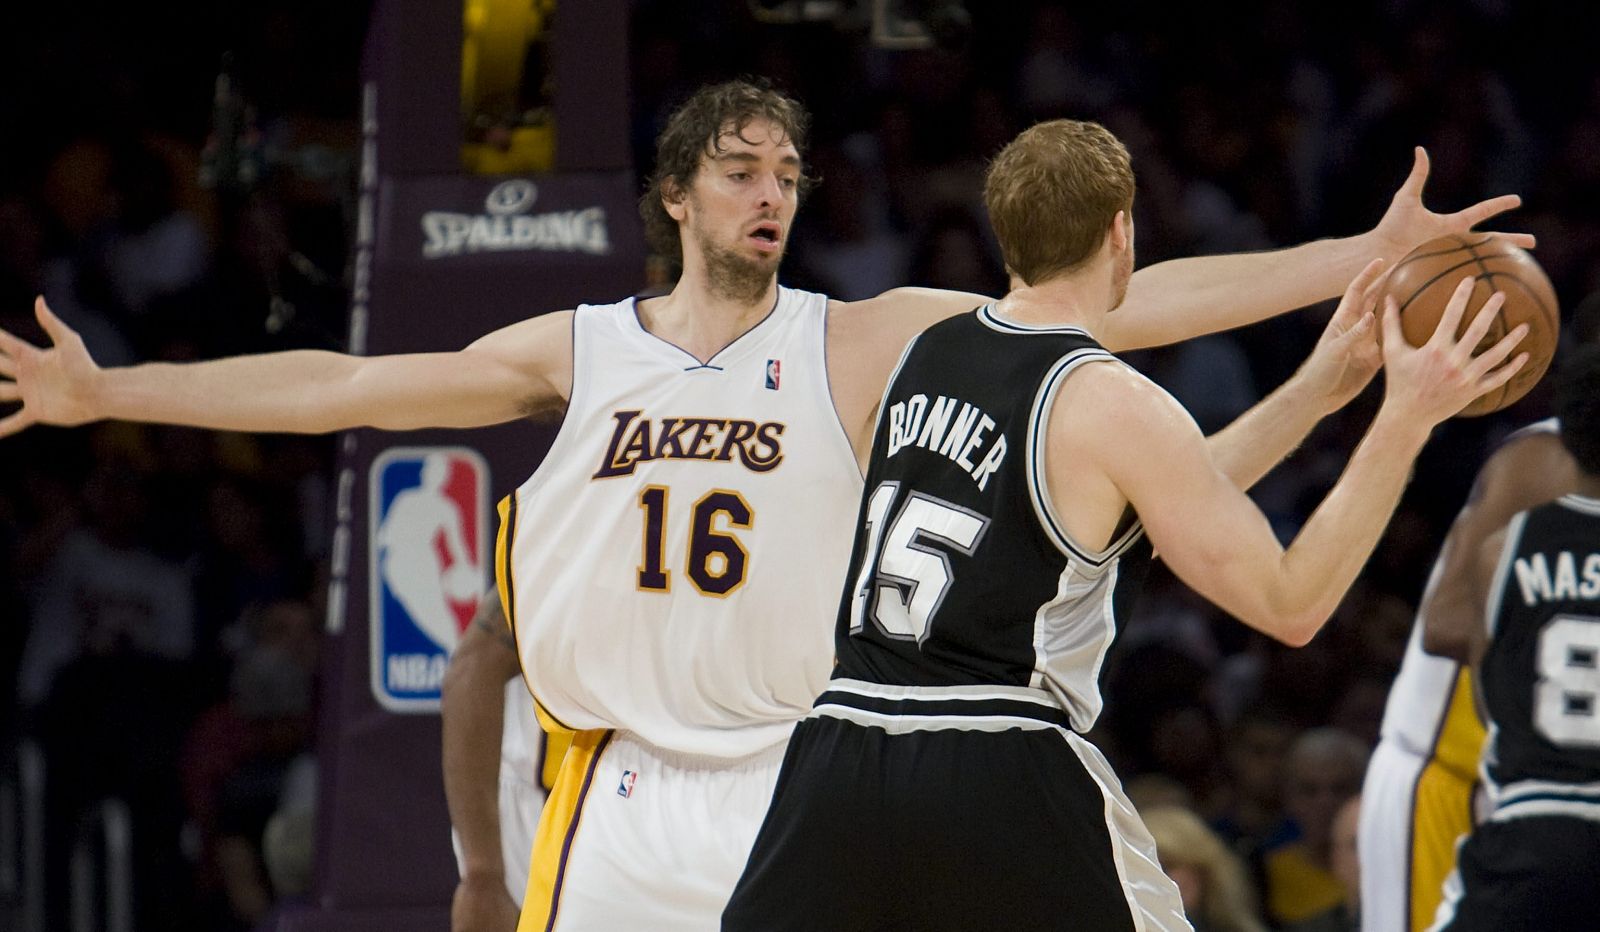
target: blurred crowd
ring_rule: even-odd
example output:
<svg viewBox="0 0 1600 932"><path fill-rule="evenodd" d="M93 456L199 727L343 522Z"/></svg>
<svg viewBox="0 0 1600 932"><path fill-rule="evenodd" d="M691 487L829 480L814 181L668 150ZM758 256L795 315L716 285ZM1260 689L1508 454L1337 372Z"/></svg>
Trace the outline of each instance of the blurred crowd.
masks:
<svg viewBox="0 0 1600 932"><path fill-rule="evenodd" d="M1063 115L1103 121L1129 145L1140 184L1135 209L1140 264L1197 253L1262 249L1370 228L1409 167L1414 143L1433 153L1428 204L1450 210L1501 192L1521 192L1527 205L1504 223L1539 235L1539 256L1567 307L1600 286L1600 79L1578 11L1553 4L1382 2L1324 5L1246 0L1221 17L1203 4L968 3L974 25L958 48L887 52L828 24L758 24L743 0L639 0L634 13L632 136L641 173L665 115L702 81L761 74L805 100L816 118L808 169L822 180L802 212L782 278L789 284L856 299L905 283L999 293L1006 283L978 201L985 159L1031 121ZM65 896L65 861L86 806L109 795L129 802L139 848L140 929L249 929L309 883L310 766L333 454L327 438L256 437L105 423L76 431L40 429L0 443L0 681L8 746L25 737L45 752L54 896ZM299 1L236 9L183 0L159 18L138 7L90 1L12 10L0 39L0 73L33 92L0 96L10 144L0 150L0 327L37 342L30 300L42 292L103 364L189 359L300 346L338 348L343 341L360 42L366 12ZM1159 574L1106 668L1107 712L1095 737L1117 764L1204 930L1353 928L1355 796L1428 564L1486 449L1510 428L1547 413L1539 390L1507 412L1440 428L1374 561L1322 637L1299 651L1274 646ZM1290 374L1327 318L1324 308L1131 358L1214 431ZM1325 425L1254 494L1287 540L1334 477L1374 407L1371 394ZM225 51L258 161L247 175L218 155L216 82Z"/></svg>

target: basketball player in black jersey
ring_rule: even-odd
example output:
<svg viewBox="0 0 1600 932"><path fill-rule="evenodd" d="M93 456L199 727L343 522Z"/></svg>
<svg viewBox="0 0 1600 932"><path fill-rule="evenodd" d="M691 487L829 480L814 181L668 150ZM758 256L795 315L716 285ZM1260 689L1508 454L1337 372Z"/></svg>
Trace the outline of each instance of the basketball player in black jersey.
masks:
<svg viewBox="0 0 1600 932"><path fill-rule="evenodd" d="M1471 657L1491 734L1483 765L1493 810L1460 849L1456 872L1448 879L1434 929L1556 932L1600 929L1600 748L1600 346L1581 349L1560 372L1556 403L1561 441L1580 471L1574 492L1520 514L1484 541L1469 572L1483 611L1472 640Z"/></svg>
<svg viewBox="0 0 1600 932"><path fill-rule="evenodd" d="M1476 360L1470 354L1504 301L1497 294L1455 342L1471 286L1458 288L1434 338L1420 349L1405 344L1392 305L1384 316L1387 397L1345 474L1287 551L1209 450L1196 425L1172 398L1102 349L1093 336L1122 297L1133 266L1132 175L1124 146L1096 124L1054 120L1024 132L997 157L986 181L986 200L1014 287L1003 300L927 329L907 347L882 399L836 638L838 662L830 687L795 731L766 821L722 922L732 932L1025 929L1187 929L1177 888L1161 873L1153 845L1106 762L1082 737L1100 712L1099 670L1153 546L1181 578L1245 622L1294 645L1314 636L1369 555L1433 426L1515 373L1526 357L1511 358L1521 326ZM1369 336L1376 263L1345 294Z"/></svg>

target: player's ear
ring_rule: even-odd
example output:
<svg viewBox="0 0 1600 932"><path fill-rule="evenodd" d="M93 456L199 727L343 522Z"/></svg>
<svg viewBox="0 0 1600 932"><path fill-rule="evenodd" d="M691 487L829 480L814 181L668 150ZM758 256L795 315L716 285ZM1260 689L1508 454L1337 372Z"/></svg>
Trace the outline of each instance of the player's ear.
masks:
<svg viewBox="0 0 1600 932"><path fill-rule="evenodd" d="M661 197L663 206L667 213L675 221L682 222L686 216L685 191L675 177L670 176L662 179L661 184Z"/></svg>
<svg viewBox="0 0 1600 932"><path fill-rule="evenodd" d="M1113 217L1108 234L1108 240L1114 252L1125 251L1131 243L1132 237L1132 221L1126 211L1120 209Z"/></svg>

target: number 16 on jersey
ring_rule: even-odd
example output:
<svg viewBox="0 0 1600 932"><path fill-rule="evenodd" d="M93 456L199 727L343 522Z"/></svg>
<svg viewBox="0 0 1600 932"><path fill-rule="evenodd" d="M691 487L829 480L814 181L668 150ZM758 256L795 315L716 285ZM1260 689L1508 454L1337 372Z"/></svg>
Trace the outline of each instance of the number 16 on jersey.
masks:
<svg viewBox="0 0 1600 932"><path fill-rule="evenodd" d="M730 529L749 530L754 524L754 514L748 503L737 491L714 489L701 496L692 506L690 532L685 561L685 573L700 594L724 598L739 588L747 578L749 553ZM641 491L639 505L643 512L642 558L637 573L637 583L640 590L666 592L671 591L671 570L666 568L666 533L670 494L668 486L651 485Z"/></svg>

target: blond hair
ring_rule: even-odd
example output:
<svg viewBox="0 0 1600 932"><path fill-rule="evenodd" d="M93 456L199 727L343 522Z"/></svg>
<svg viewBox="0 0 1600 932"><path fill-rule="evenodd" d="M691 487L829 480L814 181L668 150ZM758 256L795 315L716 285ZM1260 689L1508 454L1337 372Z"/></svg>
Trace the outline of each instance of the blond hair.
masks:
<svg viewBox="0 0 1600 932"><path fill-rule="evenodd" d="M1198 869L1204 878L1204 895L1198 918L1209 932L1266 932L1266 927L1259 918L1254 891L1241 861L1198 816L1186 809L1170 806L1156 806L1140 813L1156 844L1157 852L1164 869L1177 864L1187 865Z"/></svg>
<svg viewBox="0 0 1600 932"><path fill-rule="evenodd" d="M985 183L985 203L1008 271L1030 285L1083 265L1099 249L1117 212L1131 210L1135 183L1127 148L1109 131L1095 122L1055 120L1037 124L1020 134L999 153L989 167Z"/></svg>

